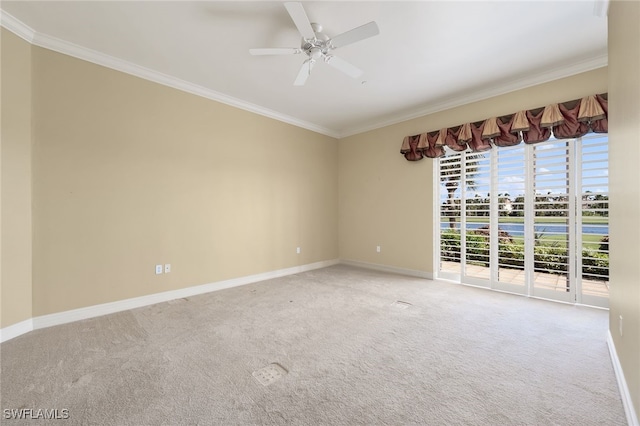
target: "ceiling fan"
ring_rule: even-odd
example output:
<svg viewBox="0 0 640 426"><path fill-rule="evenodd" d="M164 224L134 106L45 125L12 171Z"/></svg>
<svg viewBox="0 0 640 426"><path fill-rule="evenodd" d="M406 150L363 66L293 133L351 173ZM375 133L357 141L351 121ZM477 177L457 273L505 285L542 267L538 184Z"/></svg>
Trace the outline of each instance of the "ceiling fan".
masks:
<svg viewBox="0 0 640 426"><path fill-rule="evenodd" d="M296 86L304 85L316 62L321 59L328 64L353 78L361 77L363 71L346 61L332 54L332 50L354 43L379 34L377 23L373 21L343 33L331 38L322 32L322 25L310 22L301 3L297 2L288 2L284 5L301 35L302 39L300 48L257 48L248 50L253 55L290 55L304 53L309 57L304 62L294 82Z"/></svg>

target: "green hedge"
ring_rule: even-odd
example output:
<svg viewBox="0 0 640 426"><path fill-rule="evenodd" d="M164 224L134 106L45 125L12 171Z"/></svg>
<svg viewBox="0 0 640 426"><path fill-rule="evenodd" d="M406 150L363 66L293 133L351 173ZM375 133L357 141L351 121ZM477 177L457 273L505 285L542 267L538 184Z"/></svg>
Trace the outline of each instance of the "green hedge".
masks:
<svg viewBox="0 0 640 426"><path fill-rule="evenodd" d="M566 258L567 249L558 245L543 245L534 246L534 266L536 271L561 274L567 272ZM585 248L582 251L582 273L590 278L608 280L609 258L608 254ZM468 234L466 238L467 261L482 266L489 267L489 238L483 235ZM499 243L500 266L512 266L520 268L524 267L524 245L517 242L511 242L504 240ZM460 261L461 244L459 231L453 230L443 230L441 234L441 257L448 261Z"/></svg>

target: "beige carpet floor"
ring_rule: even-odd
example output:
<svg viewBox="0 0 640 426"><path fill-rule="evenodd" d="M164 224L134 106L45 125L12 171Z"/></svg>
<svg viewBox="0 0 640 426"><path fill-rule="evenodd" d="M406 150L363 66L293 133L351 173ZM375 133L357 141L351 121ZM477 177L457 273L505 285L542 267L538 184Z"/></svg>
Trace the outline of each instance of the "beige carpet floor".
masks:
<svg viewBox="0 0 640 426"><path fill-rule="evenodd" d="M457 285L340 265L32 332L1 344L0 405L3 425L33 424L82 425L591 425L626 425L624 413L606 343L607 311L548 302ZM4 409L68 409L69 420L5 420Z"/></svg>

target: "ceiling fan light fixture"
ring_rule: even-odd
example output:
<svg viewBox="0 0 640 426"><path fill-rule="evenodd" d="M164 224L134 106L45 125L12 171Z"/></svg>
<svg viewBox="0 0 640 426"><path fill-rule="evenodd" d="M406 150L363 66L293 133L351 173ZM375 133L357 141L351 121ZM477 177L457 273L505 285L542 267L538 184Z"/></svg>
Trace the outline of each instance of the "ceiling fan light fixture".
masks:
<svg viewBox="0 0 640 426"><path fill-rule="evenodd" d="M310 58L314 60L316 60L322 57L323 53L321 49L317 47L314 47L310 49L309 54Z"/></svg>

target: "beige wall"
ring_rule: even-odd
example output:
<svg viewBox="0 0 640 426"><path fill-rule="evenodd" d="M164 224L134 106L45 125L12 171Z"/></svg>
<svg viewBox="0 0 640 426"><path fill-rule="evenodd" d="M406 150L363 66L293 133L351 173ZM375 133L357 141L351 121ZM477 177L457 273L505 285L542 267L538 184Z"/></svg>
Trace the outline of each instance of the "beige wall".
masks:
<svg viewBox="0 0 640 426"><path fill-rule="evenodd" d="M610 329L637 414L640 415L640 255L637 245L640 240L640 121L640 26L640 2L631 2L614 1L610 3L608 28L610 115L609 135L610 143L610 191L611 281L610 304ZM623 336L619 332L619 317L623 315Z"/></svg>
<svg viewBox="0 0 640 426"><path fill-rule="evenodd" d="M0 254L0 328L32 318L32 241L31 208L31 45L6 30L2 29L1 42L1 80L2 92L1 97L2 113L0 156L1 193L0 216L1 243Z"/></svg>
<svg viewBox="0 0 640 426"><path fill-rule="evenodd" d="M33 163L34 235L33 316L41 315L337 258L338 140L40 48L33 47L34 106ZM154 264L171 263L171 274L155 275Z"/></svg>
<svg viewBox="0 0 640 426"><path fill-rule="evenodd" d="M607 68L596 70L437 113L340 140L339 153L340 192L339 197L340 213L339 222L340 258L433 273L433 161L427 158L417 162L407 162L399 152L404 137L424 132L507 114L520 110L544 106L550 103L572 100L591 94L607 92ZM376 245L381 245L381 253L376 253Z"/></svg>

